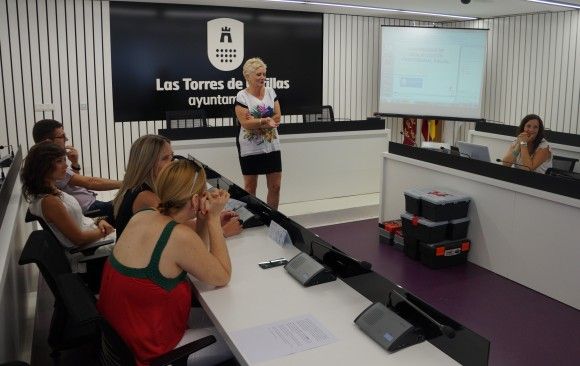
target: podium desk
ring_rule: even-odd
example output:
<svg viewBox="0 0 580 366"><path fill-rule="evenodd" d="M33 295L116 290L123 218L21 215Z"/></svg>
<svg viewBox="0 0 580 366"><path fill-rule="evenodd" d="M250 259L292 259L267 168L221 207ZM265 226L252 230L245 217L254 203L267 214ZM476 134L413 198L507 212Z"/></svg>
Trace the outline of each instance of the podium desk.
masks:
<svg viewBox="0 0 580 366"><path fill-rule="evenodd" d="M282 266L264 270L258 266L258 262L283 257L290 259L300 251L292 245L281 247L267 236L267 226L245 229L240 235L228 239L227 243L232 263L232 278L230 283L222 288L215 288L201 283L193 278L194 284L199 292L199 299L202 305L226 341L240 364L245 365L251 364L231 335L237 331L302 315L311 314L337 338L336 342L320 347L259 363L264 366L275 365L429 365L457 365L458 363L427 341L390 354L365 335L353 322L356 316L372 303L341 280L331 282L311 287L304 287L291 277Z"/></svg>
<svg viewBox="0 0 580 366"><path fill-rule="evenodd" d="M577 261L580 256L580 224L580 190L577 182L499 165L403 145L390 142L389 151L383 154L379 221L397 218L405 209L403 191L416 187L448 189L466 194L471 197L469 212L470 222L468 236L473 243L467 260L478 265L580 310L580 266Z"/></svg>

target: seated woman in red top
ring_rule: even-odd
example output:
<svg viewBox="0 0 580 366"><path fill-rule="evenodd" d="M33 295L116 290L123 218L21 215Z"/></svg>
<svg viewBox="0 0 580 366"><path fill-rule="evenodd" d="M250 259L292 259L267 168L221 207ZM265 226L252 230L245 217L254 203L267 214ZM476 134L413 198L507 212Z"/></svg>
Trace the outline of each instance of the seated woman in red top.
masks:
<svg viewBox="0 0 580 366"><path fill-rule="evenodd" d="M191 304L191 285L187 277L188 272L199 280L214 286L224 286L230 281L231 265L220 222L220 214L230 195L224 190L205 191L206 177L203 168L190 161L181 160L169 163L159 174L155 183L155 192L160 200L158 210L150 209L138 212L131 218L104 267L98 307L102 315L119 334L133 351L138 365L148 365L151 359L169 351L177 346L210 334L216 336L217 342L190 356L189 365L209 365L218 363L232 357L228 348L211 325L188 324ZM183 223L197 217L197 232Z"/></svg>

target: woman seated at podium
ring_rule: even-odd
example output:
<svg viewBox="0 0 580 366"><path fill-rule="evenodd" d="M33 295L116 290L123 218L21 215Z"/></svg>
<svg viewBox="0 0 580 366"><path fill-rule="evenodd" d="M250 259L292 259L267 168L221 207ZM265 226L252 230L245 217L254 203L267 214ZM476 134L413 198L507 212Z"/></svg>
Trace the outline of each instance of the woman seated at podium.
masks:
<svg viewBox="0 0 580 366"><path fill-rule="evenodd" d="M144 135L135 140L132 144L124 178L120 188L113 202L114 213L116 222L117 236L120 237L133 214L145 208L156 207L160 203L159 198L154 191L154 181L162 168L169 164L173 159L173 152L169 139L158 135ZM224 235L228 237L240 233L242 229L236 214L231 211L226 211L221 214L222 224L224 228Z"/></svg>
<svg viewBox="0 0 580 366"><path fill-rule="evenodd" d="M545 173L547 169L552 167L552 153L547 141L544 137L544 125L542 119L537 115L533 114L529 114L522 119L519 128L519 133L516 139L510 146L503 159L503 165L516 167L517 168L541 173Z"/></svg>
<svg viewBox="0 0 580 366"><path fill-rule="evenodd" d="M104 219L92 219L84 216L79 203L74 197L56 188L56 181L63 179L67 169L66 150L53 142L45 141L33 146L29 151L24 163L21 173L23 195L30 203L29 209L31 213L41 218L46 222L62 245L67 247L82 246L97 241L113 232L114 228Z"/></svg>
<svg viewBox="0 0 580 366"><path fill-rule="evenodd" d="M188 274L195 276L198 280L213 286L226 286L231 279L231 264L220 221L220 214L230 195L224 190L206 191L206 176L202 167L191 161L179 160L167 164L157 176L154 191L159 200L158 209L146 209L136 213L129 221L104 267L99 298L97 306L102 315L124 340L134 353L138 365L147 365L152 359L177 347L208 335L214 335L218 341L189 357L188 365L213 365L232 357L229 350L207 317L201 321L195 321L191 315L192 286L188 278ZM185 223L197 217L197 233Z"/></svg>

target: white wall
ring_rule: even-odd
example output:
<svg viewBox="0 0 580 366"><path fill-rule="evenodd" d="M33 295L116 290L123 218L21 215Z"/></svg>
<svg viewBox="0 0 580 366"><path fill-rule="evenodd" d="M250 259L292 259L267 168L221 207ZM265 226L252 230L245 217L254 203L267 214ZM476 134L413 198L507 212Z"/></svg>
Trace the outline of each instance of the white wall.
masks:
<svg viewBox="0 0 580 366"><path fill-rule="evenodd" d="M109 30L109 1L86 0L0 0L0 144L22 145L26 149L32 144L31 131L33 122L42 118L54 118L63 122L72 143L81 149L83 172L88 175L122 178L130 143L142 134L154 133L165 124L161 121L113 122ZM490 28L484 108L486 118L516 125L524 114L535 112L544 117L547 127L553 130L571 133L580 133L578 125L580 97L580 23L578 11L515 16L449 24L450 26ZM323 103L332 105L338 118L362 119L377 111L377 105L380 25L414 25L412 21L374 17L324 14ZM400 141L401 119L386 119L394 140ZM34 106L43 103L53 103L54 111L38 111ZM467 139L469 124L461 128L460 139Z"/></svg>

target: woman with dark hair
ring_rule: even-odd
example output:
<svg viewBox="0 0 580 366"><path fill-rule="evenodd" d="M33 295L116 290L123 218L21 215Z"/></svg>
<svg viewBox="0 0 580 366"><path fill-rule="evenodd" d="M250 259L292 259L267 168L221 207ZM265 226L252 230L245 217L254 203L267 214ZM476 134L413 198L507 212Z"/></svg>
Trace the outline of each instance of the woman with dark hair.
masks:
<svg viewBox="0 0 580 366"><path fill-rule="evenodd" d="M233 356L209 319L193 319L191 310L192 290L187 274L193 275L200 281L213 286L226 286L231 279L231 264L220 220L220 214L229 197L226 191L218 189L206 192L206 174L202 167L189 160L178 160L168 164L159 172L153 188L159 203L155 207L135 213L129 221L104 267L98 304L99 311L133 351L137 365L148 365L152 359L179 346L208 335L215 335L218 341L191 356L187 365L215 365ZM186 223L197 218L196 232Z"/></svg>
<svg viewBox="0 0 580 366"><path fill-rule="evenodd" d="M517 168L523 169L540 173L545 173L547 169L552 167L552 153L547 141L544 136L544 125L542 119L537 115L533 114L529 114L522 119L519 128L519 133L516 139L510 146L506 154L503 158L503 164L507 166L513 166Z"/></svg>
<svg viewBox="0 0 580 366"><path fill-rule="evenodd" d="M59 190L56 186L56 182L64 177L67 169L66 150L55 143L47 141L34 145L30 150L25 160L21 173L24 197L31 203L29 208L31 213L42 218L49 226L62 245L69 247L80 246L94 242L113 232L114 228L105 220L100 220L96 222L82 214L82 210L77 200L69 194Z"/></svg>

